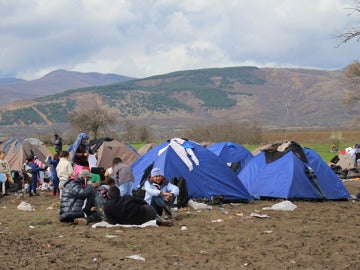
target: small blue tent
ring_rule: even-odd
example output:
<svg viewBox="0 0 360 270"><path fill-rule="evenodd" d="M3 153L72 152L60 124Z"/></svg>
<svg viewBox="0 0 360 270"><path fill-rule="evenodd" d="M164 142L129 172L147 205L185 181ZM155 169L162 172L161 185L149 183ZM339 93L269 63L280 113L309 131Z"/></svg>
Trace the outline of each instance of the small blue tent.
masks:
<svg viewBox="0 0 360 270"><path fill-rule="evenodd" d="M232 170L213 153L204 147L192 141L174 138L157 146L136 160L131 166L134 174L135 180L134 189L139 185L145 169L151 164L155 167L160 168L163 172L165 177L170 181L175 177L185 177L187 186L189 197L193 199L198 199L202 198L210 200L212 196L218 196L222 195L225 201L244 201L248 202L253 200L252 196L248 192Z"/></svg>
<svg viewBox="0 0 360 270"><path fill-rule="evenodd" d="M233 169L236 174L240 172L241 170L253 157L252 153L244 147L239 144L231 142L220 142L211 145L207 147L207 148L215 154Z"/></svg>
<svg viewBox="0 0 360 270"><path fill-rule="evenodd" d="M279 158L271 162L266 161L265 152L261 152L252 159L243 169L238 175L243 184L252 195L259 198L305 199L337 200L350 198L350 195L340 180L327 164L322 160L320 156L310 149L303 148L303 152L307 159L307 163L300 159L298 155L292 151L286 152Z"/></svg>

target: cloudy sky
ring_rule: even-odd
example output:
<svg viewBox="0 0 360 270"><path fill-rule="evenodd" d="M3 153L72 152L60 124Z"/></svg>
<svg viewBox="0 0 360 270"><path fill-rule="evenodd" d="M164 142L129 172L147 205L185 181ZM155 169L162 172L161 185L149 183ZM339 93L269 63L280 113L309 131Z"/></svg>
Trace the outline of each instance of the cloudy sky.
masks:
<svg viewBox="0 0 360 270"><path fill-rule="evenodd" d="M249 65L261 67L297 67L323 69L341 69L356 59L360 59L360 43L355 40L338 47L339 41L334 36L351 28L360 26L360 14L349 15L356 2L352 0L0 0L0 78L9 77L16 77L30 80L38 78L55 69L63 69L84 72L112 73L139 78L181 70Z"/></svg>

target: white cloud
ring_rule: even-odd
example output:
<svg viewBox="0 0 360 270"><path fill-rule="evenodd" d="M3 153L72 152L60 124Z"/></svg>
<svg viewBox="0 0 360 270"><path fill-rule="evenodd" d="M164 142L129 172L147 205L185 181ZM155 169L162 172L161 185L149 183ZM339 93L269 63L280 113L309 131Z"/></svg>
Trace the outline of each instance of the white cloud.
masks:
<svg viewBox="0 0 360 270"><path fill-rule="evenodd" d="M93 71L139 77L144 77L178 70L239 65L310 67L325 69L341 68L359 58L359 43L354 41L336 48L337 41L333 36L351 27L358 26L360 14L351 16L346 8L354 5L353 0L252 0L225 1L217 0L58 0L0 0L0 77L15 76L30 79L36 78L54 69L61 68L85 72Z"/></svg>

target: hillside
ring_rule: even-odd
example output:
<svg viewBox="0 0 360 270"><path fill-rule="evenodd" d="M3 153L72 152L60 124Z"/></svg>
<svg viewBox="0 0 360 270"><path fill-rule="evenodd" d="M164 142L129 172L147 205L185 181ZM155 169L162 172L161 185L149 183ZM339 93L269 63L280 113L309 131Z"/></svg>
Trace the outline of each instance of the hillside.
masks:
<svg viewBox="0 0 360 270"><path fill-rule="evenodd" d="M67 113L75 110L101 104L105 104L111 107L118 108L120 119L131 119L163 130L170 129L176 130L198 123L208 123L212 121L237 120L256 120L261 122L263 126L280 128L291 127L324 127L333 128L346 127L356 114L360 114L360 107L354 107L347 111L340 101L346 94L342 71L332 71L301 69L241 67L207 69L182 71L103 86L96 86L74 89L27 101L20 101L2 106L0 110L0 125L23 126L31 125L42 126L49 126L66 122Z"/></svg>
<svg viewBox="0 0 360 270"><path fill-rule="evenodd" d="M65 91L65 90L79 88L92 86L105 85L121 82L133 79L129 77L113 74L102 74L93 72L85 73L62 70L56 70L38 79L29 81L13 78L5 78L0 80L0 96L1 94L0 106L10 102L18 100L31 99L53 94Z"/></svg>

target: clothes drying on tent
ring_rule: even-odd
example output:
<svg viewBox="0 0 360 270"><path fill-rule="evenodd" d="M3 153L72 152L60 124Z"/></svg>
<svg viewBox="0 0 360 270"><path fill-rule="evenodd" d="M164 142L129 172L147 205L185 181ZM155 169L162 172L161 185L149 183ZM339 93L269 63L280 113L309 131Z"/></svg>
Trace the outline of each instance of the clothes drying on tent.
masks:
<svg viewBox="0 0 360 270"><path fill-rule="evenodd" d="M234 172L217 156L209 150L193 141L177 138L173 138L157 146L137 159L131 166L133 170L135 178L134 189L139 185L145 170L152 164L163 171L166 178L170 182L174 177L178 178L183 177L186 181L189 198L194 199L202 199L211 200L212 197L216 197L222 195L225 201L241 201L248 202L254 199L239 180Z"/></svg>
<svg viewBox="0 0 360 270"><path fill-rule="evenodd" d="M239 144L238 144L231 142L220 142L211 145L207 147L207 148L215 154L222 160L231 168L232 168L235 173L238 173L253 157L252 153L244 147Z"/></svg>

